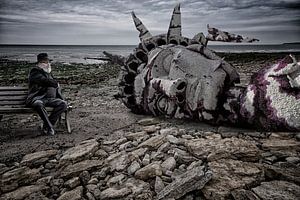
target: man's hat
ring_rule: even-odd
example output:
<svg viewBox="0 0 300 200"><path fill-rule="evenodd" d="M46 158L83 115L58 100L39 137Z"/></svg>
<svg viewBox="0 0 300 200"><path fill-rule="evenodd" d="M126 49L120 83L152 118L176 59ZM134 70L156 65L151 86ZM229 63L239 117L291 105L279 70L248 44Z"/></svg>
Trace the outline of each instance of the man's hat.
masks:
<svg viewBox="0 0 300 200"><path fill-rule="evenodd" d="M50 61L48 57L48 54L46 53L41 53L37 55L37 62L46 61L44 60L49 60Z"/></svg>

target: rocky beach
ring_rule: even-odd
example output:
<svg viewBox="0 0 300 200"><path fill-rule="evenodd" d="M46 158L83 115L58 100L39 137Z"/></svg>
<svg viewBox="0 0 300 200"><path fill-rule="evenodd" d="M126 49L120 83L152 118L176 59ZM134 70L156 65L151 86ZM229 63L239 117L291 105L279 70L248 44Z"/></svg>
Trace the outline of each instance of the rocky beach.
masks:
<svg viewBox="0 0 300 200"><path fill-rule="evenodd" d="M300 199L300 132L268 132L251 129L223 125L214 126L196 121L167 119L133 114L120 102L113 97L118 92L118 79L119 67L108 63L86 65L53 63L53 73L62 86L64 95L72 108L70 118L72 133L68 134L64 126L57 126L58 132L53 137L40 134L39 127L41 122L36 114L12 115L4 115L0 123L0 199L75 199L95 200L100 199L157 199L206 200L230 199L239 200ZM219 53L219 55L234 66L240 74L242 85L247 85L252 74L265 66L272 64L288 55L285 53ZM27 73L34 64L24 61L14 61L3 58L0 61L0 86L27 85ZM299 61L300 52L294 53Z"/></svg>

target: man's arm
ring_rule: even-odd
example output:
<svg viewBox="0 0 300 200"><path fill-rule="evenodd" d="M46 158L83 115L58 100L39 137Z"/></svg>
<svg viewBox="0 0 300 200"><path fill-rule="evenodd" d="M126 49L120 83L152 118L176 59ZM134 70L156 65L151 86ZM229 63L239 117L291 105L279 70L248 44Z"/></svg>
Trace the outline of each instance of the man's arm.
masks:
<svg viewBox="0 0 300 200"><path fill-rule="evenodd" d="M58 84L56 80L52 79L50 79L46 77L40 72L37 70L33 69L30 73L29 78L29 82L35 84L39 85L43 87L52 87L57 88L58 86Z"/></svg>

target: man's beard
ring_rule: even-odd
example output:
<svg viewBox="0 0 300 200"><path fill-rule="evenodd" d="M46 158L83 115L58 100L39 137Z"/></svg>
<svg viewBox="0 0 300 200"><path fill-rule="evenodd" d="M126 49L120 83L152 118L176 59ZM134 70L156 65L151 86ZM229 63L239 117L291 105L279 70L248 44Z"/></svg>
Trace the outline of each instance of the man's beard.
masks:
<svg viewBox="0 0 300 200"><path fill-rule="evenodd" d="M45 72L50 73L51 71L51 65L49 62L48 64L44 63L40 63L39 62L38 67L42 68Z"/></svg>

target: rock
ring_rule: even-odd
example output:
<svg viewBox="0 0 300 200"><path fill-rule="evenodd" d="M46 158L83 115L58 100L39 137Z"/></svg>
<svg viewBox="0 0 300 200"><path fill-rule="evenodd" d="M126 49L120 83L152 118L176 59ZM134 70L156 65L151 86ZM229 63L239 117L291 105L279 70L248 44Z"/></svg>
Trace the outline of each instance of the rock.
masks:
<svg viewBox="0 0 300 200"><path fill-rule="evenodd" d="M135 173L135 172L141 168L140 164L138 163L140 162L135 161L134 160L128 168L127 171L129 175L131 175Z"/></svg>
<svg viewBox="0 0 300 200"><path fill-rule="evenodd" d="M160 134L166 136L171 135L175 136L173 135L177 136L178 134L178 129L176 128L164 128L166 129L161 129L160 132Z"/></svg>
<svg viewBox="0 0 300 200"><path fill-rule="evenodd" d="M176 161L174 157L170 157L166 159L161 165L163 172L165 172L169 170L169 171L173 171L176 166Z"/></svg>
<svg viewBox="0 0 300 200"><path fill-rule="evenodd" d="M296 140L300 141L300 133L299 133L298 134L297 133L295 137L296 139Z"/></svg>
<svg viewBox="0 0 300 200"><path fill-rule="evenodd" d="M102 149L97 150L94 154L94 156L95 156L101 159L106 158L108 157L108 153L104 150Z"/></svg>
<svg viewBox="0 0 300 200"><path fill-rule="evenodd" d="M66 178L73 177L78 175L83 171L88 171L92 169L96 169L101 167L103 165L103 161L101 160L84 160L78 163L72 164L71 164L64 168L60 169L60 175L62 178Z"/></svg>
<svg viewBox="0 0 300 200"><path fill-rule="evenodd" d="M139 148L129 153L130 154L135 157L143 157L147 151L149 149L145 148Z"/></svg>
<svg viewBox="0 0 300 200"><path fill-rule="evenodd" d="M270 179L275 179L273 178L284 180L295 182L299 184L300 184L300 171L298 166L293 164L282 164L281 166L271 165L264 164L263 166L265 174L265 176L269 178Z"/></svg>
<svg viewBox="0 0 300 200"><path fill-rule="evenodd" d="M150 155L148 154L146 154L143 159L142 162L143 165L145 166L149 164L150 162Z"/></svg>
<svg viewBox="0 0 300 200"><path fill-rule="evenodd" d="M234 200L260 200L260 198L255 195L252 191L242 189L238 189L231 192L232 197L233 195Z"/></svg>
<svg viewBox="0 0 300 200"><path fill-rule="evenodd" d="M132 143L133 142L129 141L125 143L124 143L119 146L119 149L120 151L133 147Z"/></svg>
<svg viewBox="0 0 300 200"><path fill-rule="evenodd" d="M191 170L186 172L181 175L174 181L162 189L157 195L157 199L159 200L161 199L174 198L178 199L183 196L189 192L200 189L202 189L208 181L212 178L212 174L211 171L204 171L204 167L196 167L198 168L194 168Z"/></svg>
<svg viewBox="0 0 300 200"><path fill-rule="evenodd" d="M101 170L96 172L95 175L98 179L105 179L105 178L110 171L110 167L102 167Z"/></svg>
<svg viewBox="0 0 300 200"><path fill-rule="evenodd" d="M127 140L126 138L121 138L119 139L115 142L116 147L117 146L118 146L128 141Z"/></svg>
<svg viewBox="0 0 300 200"><path fill-rule="evenodd" d="M61 195L57 200L81 200L82 198L83 191L83 187L82 186L78 186L78 187L70 191L68 191Z"/></svg>
<svg viewBox="0 0 300 200"><path fill-rule="evenodd" d="M199 161L195 161L190 164L187 168L187 170L190 170L196 167L200 167L203 163L201 160Z"/></svg>
<svg viewBox="0 0 300 200"><path fill-rule="evenodd" d="M88 192L86 192L86 194L87 200L96 200L92 193Z"/></svg>
<svg viewBox="0 0 300 200"><path fill-rule="evenodd" d="M135 173L135 177L142 180L147 180L155 177L156 176L161 176L162 174L162 170L159 162L154 162L140 169Z"/></svg>
<svg viewBox="0 0 300 200"><path fill-rule="evenodd" d="M173 154L176 161L180 164L182 164L192 162L197 160L196 158L192 156L187 152L178 148L174 148L171 150L167 152Z"/></svg>
<svg viewBox="0 0 300 200"><path fill-rule="evenodd" d="M155 125L152 125L144 127L144 131L149 134L156 132L157 128Z"/></svg>
<svg viewBox="0 0 300 200"><path fill-rule="evenodd" d="M50 184L51 180L52 182L53 177L51 176L45 176L47 177L43 177L37 180L36 183L38 185L43 184L41 185L46 185Z"/></svg>
<svg viewBox="0 0 300 200"><path fill-rule="evenodd" d="M6 164L0 163L0 175L4 173L10 169L10 168L5 165Z"/></svg>
<svg viewBox="0 0 300 200"><path fill-rule="evenodd" d="M91 178L88 182L88 184L96 184L100 181L95 177Z"/></svg>
<svg viewBox="0 0 300 200"><path fill-rule="evenodd" d="M137 123L144 126L153 125L155 125L161 122L156 118L144 118L146 119L139 120Z"/></svg>
<svg viewBox="0 0 300 200"><path fill-rule="evenodd" d="M147 133L145 131L141 131L139 132L131 133L127 133L125 136L128 140L135 141L145 137L146 135L147 137Z"/></svg>
<svg viewBox="0 0 300 200"><path fill-rule="evenodd" d="M286 161L290 163L297 164L300 162L300 158L298 157L288 157L287 156Z"/></svg>
<svg viewBox="0 0 300 200"><path fill-rule="evenodd" d="M92 140L87 140L82 142L78 145L74 146L76 147L71 148L64 152L60 160L62 163L69 161L76 162L81 160L84 158L92 157L90 156L98 149L99 143L94 139L90 139Z"/></svg>
<svg viewBox="0 0 300 200"><path fill-rule="evenodd" d="M279 199L290 200L294 200L299 199L300 195L300 186L296 185L296 184L284 181L272 181L270 182L262 182L260 186L251 189L260 199L264 200Z"/></svg>
<svg viewBox="0 0 300 200"><path fill-rule="evenodd" d="M273 140L268 139L266 140L262 140L262 149L265 150L273 152L282 152L288 156L297 156L299 151L300 151L300 142L292 139L285 140L279 139L271 139Z"/></svg>
<svg viewBox="0 0 300 200"><path fill-rule="evenodd" d="M107 185L110 187L114 185L115 184L119 184L120 186L126 177L124 174L120 174L111 178L107 181Z"/></svg>
<svg viewBox="0 0 300 200"><path fill-rule="evenodd" d="M56 150L49 150L47 151L43 151L37 152L30 154L25 155L22 160L20 164L22 165L33 166L37 166L43 164L47 161L48 161L49 157L56 155L59 152Z"/></svg>
<svg viewBox="0 0 300 200"><path fill-rule="evenodd" d="M159 176L156 176L155 182L155 186L154 189L155 187L155 192L158 194L165 186L162 180Z"/></svg>
<svg viewBox="0 0 300 200"><path fill-rule="evenodd" d="M128 155L124 152L118 152L120 153L116 153L109 156L106 160L110 167L111 171L122 171L127 168L127 167L131 161Z"/></svg>
<svg viewBox="0 0 300 200"><path fill-rule="evenodd" d="M75 177L65 182L64 184L67 188L72 189L80 185L80 181L79 177Z"/></svg>
<svg viewBox="0 0 300 200"><path fill-rule="evenodd" d="M132 194L135 196L136 196L142 193L145 194L150 194L152 197L151 193L152 193L150 189L150 184L141 180L133 178L129 178L125 183L124 185L132 190Z"/></svg>
<svg viewBox="0 0 300 200"><path fill-rule="evenodd" d="M5 172L0 178L0 189L4 192L8 192L13 190L20 186L27 184L29 184L35 181L41 177L40 169L31 169L27 167L21 167Z"/></svg>
<svg viewBox="0 0 300 200"><path fill-rule="evenodd" d="M60 188L64 183L64 180L60 178L56 178L58 179L54 179L51 181L51 185L53 186L56 186Z"/></svg>
<svg viewBox="0 0 300 200"><path fill-rule="evenodd" d="M124 197L128 195L132 192L130 188L125 187L125 188L118 189L116 188L107 188L106 190L102 191L100 197L101 195L101 199L106 200L104 199L109 199L120 198Z"/></svg>
<svg viewBox="0 0 300 200"><path fill-rule="evenodd" d="M275 156L269 156L271 157L266 157L265 160L266 161L272 164L273 163L277 160L277 157Z"/></svg>
<svg viewBox="0 0 300 200"><path fill-rule="evenodd" d="M172 135L167 135L166 137L169 142L169 143L174 144L180 144L181 143L179 139Z"/></svg>
<svg viewBox="0 0 300 200"><path fill-rule="evenodd" d="M96 199L100 199L101 193L101 192L97 185L93 184L88 184L86 187L87 191L88 191L93 194L93 195Z"/></svg>
<svg viewBox="0 0 300 200"><path fill-rule="evenodd" d="M165 142L166 139L165 136L161 135L157 135L157 136L152 137L140 144L139 147L146 147L150 149L155 150L161 145Z"/></svg>
<svg viewBox="0 0 300 200"><path fill-rule="evenodd" d="M157 150L159 152L164 152L164 153L168 151L171 145L169 142L166 142L160 146Z"/></svg>
<svg viewBox="0 0 300 200"><path fill-rule="evenodd" d="M1 196L0 200L20 200L24 199L30 195L37 192L42 191L48 190L48 187L47 187L43 185L32 185L28 186L20 187L19 188L9 193L7 193Z"/></svg>
<svg viewBox="0 0 300 200"><path fill-rule="evenodd" d="M90 179L90 175L88 171L84 171L80 173L79 177L81 181L84 185L86 185Z"/></svg>
<svg viewBox="0 0 300 200"><path fill-rule="evenodd" d="M206 158L210 161L218 160L223 158L238 159L245 161L258 161L260 152L257 146L252 141L248 141L240 139L233 137L234 138L216 139L197 139L191 140L186 142L185 145L190 152L199 158Z"/></svg>
<svg viewBox="0 0 300 200"><path fill-rule="evenodd" d="M241 189L247 186L259 183L263 178L263 172L257 167L255 163L245 162L240 161L236 160L226 159L221 159L221 160L210 162L208 163L209 169L213 172L213 177L211 181L202 189L202 191L206 199L228 199L231 191L237 189Z"/></svg>

